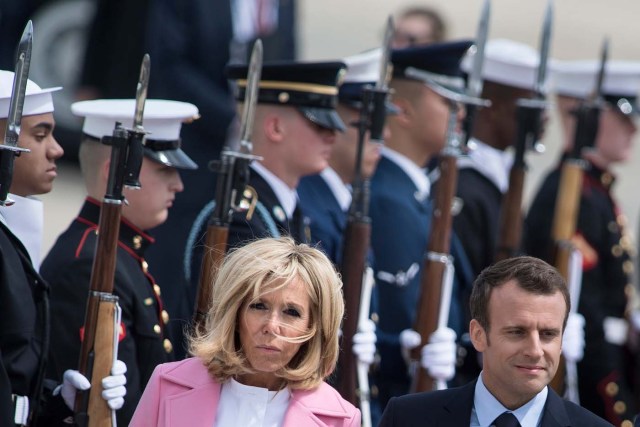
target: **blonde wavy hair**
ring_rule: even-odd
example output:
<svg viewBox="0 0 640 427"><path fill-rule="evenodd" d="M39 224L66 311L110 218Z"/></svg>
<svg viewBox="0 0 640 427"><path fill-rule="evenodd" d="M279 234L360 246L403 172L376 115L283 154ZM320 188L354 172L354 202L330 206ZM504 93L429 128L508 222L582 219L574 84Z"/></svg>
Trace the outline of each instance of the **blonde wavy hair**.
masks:
<svg viewBox="0 0 640 427"><path fill-rule="evenodd" d="M333 265L321 251L305 244L298 244L290 237L260 239L238 248L228 254L217 273L212 294L212 306L207 316L204 332L194 331L189 344L191 354L202 360L213 378L222 383L230 378L254 372L248 362L240 345L238 324L242 308L249 302L266 293L285 287L295 279L305 285L310 299L310 327L303 335L291 340L303 343L289 364L276 373L291 389L314 389L335 369L339 350L339 330L344 311L341 280Z"/></svg>

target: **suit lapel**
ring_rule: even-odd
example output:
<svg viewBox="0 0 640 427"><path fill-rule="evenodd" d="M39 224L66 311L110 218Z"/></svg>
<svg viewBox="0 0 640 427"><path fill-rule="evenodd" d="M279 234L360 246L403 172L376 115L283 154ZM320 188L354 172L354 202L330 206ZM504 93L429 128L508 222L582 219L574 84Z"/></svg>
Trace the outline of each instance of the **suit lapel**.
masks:
<svg viewBox="0 0 640 427"><path fill-rule="evenodd" d="M440 418L441 422L437 426L448 427L454 427L458 426L463 427L468 427L470 422L474 399L476 381L473 381L459 388L459 392L453 395L449 401L442 407L446 415Z"/></svg>
<svg viewBox="0 0 640 427"><path fill-rule="evenodd" d="M185 391L167 396L164 411L168 426L177 427L186 425L193 426L211 426L214 422L221 391L221 386L208 376L198 375L198 377L189 377L172 376L170 373L164 376L163 381L171 382L179 385L185 387Z"/></svg>
<svg viewBox="0 0 640 427"><path fill-rule="evenodd" d="M561 427L572 426L566 410L564 402L560 396L550 387L548 387L548 395L544 410L543 416L541 422L541 427Z"/></svg>

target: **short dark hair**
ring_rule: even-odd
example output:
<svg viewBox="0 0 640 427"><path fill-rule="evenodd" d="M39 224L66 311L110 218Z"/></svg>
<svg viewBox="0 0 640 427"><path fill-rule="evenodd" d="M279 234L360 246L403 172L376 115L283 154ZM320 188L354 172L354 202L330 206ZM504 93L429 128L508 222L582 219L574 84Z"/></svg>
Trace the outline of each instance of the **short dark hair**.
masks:
<svg viewBox="0 0 640 427"><path fill-rule="evenodd" d="M470 299L471 316L487 331L489 330L489 302L492 290L499 287L512 280L522 289L530 293L538 295L552 295L559 291L565 300L566 310L563 325L564 330L570 309L570 298L566 282L559 272L552 266L540 259L527 256L522 256L502 260L484 269L478 276L474 282Z"/></svg>
<svg viewBox="0 0 640 427"><path fill-rule="evenodd" d="M405 9L400 13L399 18L400 19L415 17L421 18L432 23L433 35L433 42L443 42L447 35L447 26L441 14L433 8L420 6L413 6Z"/></svg>

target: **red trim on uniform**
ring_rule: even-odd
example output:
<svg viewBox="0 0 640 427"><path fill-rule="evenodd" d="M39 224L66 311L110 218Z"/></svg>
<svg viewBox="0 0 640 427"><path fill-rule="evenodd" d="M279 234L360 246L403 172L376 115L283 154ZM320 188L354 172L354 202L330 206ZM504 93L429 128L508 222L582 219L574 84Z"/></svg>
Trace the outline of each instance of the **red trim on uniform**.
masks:
<svg viewBox="0 0 640 427"><path fill-rule="evenodd" d="M76 247L75 257L78 258L83 247L89 234L94 232L98 229L94 225L94 227L89 228L84 232L80 241L77 248ZM81 218L77 218L77 220L81 221ZM89 222L84 222L87 223Z"/></svg>
<svg viewBox="0 0 640 427"><path fill-rule="evenodd" d="M609 395L606 391L606 385L612 382L618 385L619 376L617 371L612 371L598 383L597 387L597 391L601 398L604 405L605 414L608 421L616 426L621 424L622 420L618 414L614 410L614 405L616 401L615 397Z"/></svg>

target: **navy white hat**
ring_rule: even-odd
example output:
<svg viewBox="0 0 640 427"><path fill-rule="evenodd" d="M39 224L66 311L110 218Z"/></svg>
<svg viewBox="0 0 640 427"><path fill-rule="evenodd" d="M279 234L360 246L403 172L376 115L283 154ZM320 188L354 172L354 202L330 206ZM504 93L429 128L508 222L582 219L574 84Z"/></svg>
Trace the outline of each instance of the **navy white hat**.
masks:
<svg viewBox="0 0 640 427"><path fill-rule="evenodd" d="M640 91L640 61L615 61L607 61L602 88L603 98L625 115L640 113L637 103L638 92ZM590 60L580 61L556 61L551 70L554 76L554 86L557 94L571 97L582 98L588 97L594 89L600 65L598 61Z"/></svg>
<svg viewBox="0 0 640 427"><path fill-rule="evenodd" d="M26 116L50 113L54 111L54 106L51 93L63 89L60 87L47 88L43 89L31 80L28 80L26 86L25 97L22 115ZM14 75L15 72L0 70L0 119L8 118L10 101L12 95Z"/></svg>
<svg viewBox="0 0 640 427"><path fill-rule="evenodd" d="M335 110L338 97L338 89L345 71L346 64L339 62L300 62L282 61L284 62L263 63L258 94L258 103L271 104L296 107L307 119L324 128L343 131L346 127ZM248 65L227 65L227 75L229 79L236 80L237 84L236 99L243 102L247 83Z"/></svg>
<svg viewBox="0 0 640 427"><path fill-rule="evenodd" d="M518 42L506 39L493 39L486 42L484 54L484 61L482 71L482 76L483 80L517 88L534 90L537 76L537 71L540 60L540 56L537 50L528 45ZM467 52L461 63L461 68L465 73L469 73L473 64L473 58L476 53L476 50Z"/></svg>
<svg viewBox="0 0 640 427"><path fill-rule="evenodd" d="M173 167L181 169L197 169L196 163L181 150L180 130L183 122L192 120L198 117L198 110L196 106L189 103L169 100L147 99L145 105L143 120L143 126L146 132L144 155L155 161ZM132 128L135 108L135 99L100 99L95 100L76 102L70 106L74 115L84 117L83 133L97 139L112 135L116 122L120 122L126 128Z"/></svg>
<svg viewBox="0 0 640 427"><path fill-rule="evenodd" d="M391 56L391 60L393 64L393 77L422 81L439 94L454 101L482 105L486 104L480 100L463 95L465 84L460 65L463 56L473 44L473 40L464 40L451 42L438 43L393 50Z"/></svg>
<svg viewBox="0 0 640 427"><path fill-rule="evenodd" d="M344 58L343 59L347 66L347 70L342 84L339 88L339 102L358 109L362 107L362 102L363 90L365 86L375 86L379 78L382 58L382 48L377 48ZM387 114L392 114L397 113L398 109L394 104L387 102L386 105Z"/></svg>

